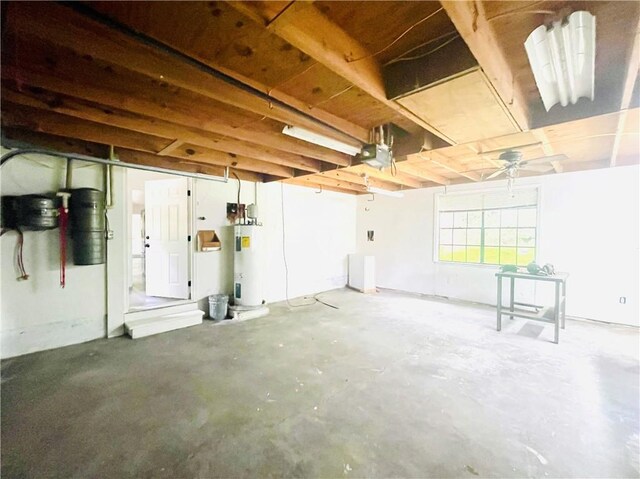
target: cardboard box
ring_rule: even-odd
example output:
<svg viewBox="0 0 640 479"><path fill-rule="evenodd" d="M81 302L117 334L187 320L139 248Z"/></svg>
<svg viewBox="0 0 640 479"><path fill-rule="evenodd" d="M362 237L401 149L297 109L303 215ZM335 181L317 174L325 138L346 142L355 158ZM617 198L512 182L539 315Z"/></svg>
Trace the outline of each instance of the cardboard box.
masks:
<svg viewBox="0 0 640 479"><path fill-rule="evenodd" d="M221 242L215 231L216 230L200 230L197 234L197 249L204 252L209 251L216 251L221 250Z"/></svg>

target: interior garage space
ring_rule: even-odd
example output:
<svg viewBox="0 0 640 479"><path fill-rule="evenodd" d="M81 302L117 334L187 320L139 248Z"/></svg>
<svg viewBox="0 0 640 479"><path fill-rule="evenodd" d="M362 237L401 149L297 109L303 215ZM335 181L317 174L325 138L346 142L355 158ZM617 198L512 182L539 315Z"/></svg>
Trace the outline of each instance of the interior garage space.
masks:
<svg viewBox="0 0 640 479"><path fill-rule="evenodd" d="M636 2L475 1L289 2L2 2L0 311L1 403L1 473L3 477L640 477L640 89L638 85L640 5Z"/></svg>

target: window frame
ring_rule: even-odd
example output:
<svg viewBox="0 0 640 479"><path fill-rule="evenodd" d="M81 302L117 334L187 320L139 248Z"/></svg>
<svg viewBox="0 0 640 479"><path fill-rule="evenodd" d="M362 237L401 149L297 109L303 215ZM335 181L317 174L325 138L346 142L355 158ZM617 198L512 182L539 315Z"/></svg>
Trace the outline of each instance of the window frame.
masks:
<svg viewBox="0 0 640 479"><path fill-rule="evenodd" d="M500 267L500 264L448 261L439 259L440 233L440 199L444 196L465 196L486 193L494 193L507 190L504 186L497 188L491 188L477 189L436 194L434 204L434 217L433 244L432 259L434 263L446 265L478 267L483 268L493 268ZM534 245L535 250L534 261L536 261L539 255L541 231L541 220L542 186L538 184L530 184L514 187L513 190L526 190L537 189L536 216L536 233ZM509 207L503 208L490 208L478 210L482 212L493 209L508 209ZM481 249L484 245L484 235L481 235ZM472 210L458 210L461 211L474 211ZM481 229L484 229L484 222Z"/></svg>

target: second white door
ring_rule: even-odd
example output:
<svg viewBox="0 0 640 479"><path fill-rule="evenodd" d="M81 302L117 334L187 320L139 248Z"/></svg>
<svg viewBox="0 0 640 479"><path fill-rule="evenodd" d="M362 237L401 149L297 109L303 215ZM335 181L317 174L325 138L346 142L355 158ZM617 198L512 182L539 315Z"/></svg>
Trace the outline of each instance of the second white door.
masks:
<svg viewBox="0 0 640 479"><path fill-rule="evenodd" d="M188 216L188 181L185 177L167 180L155 180L145 182L145 295L183 299L189 299L189 248L188 233L189 229Z"/></svg>

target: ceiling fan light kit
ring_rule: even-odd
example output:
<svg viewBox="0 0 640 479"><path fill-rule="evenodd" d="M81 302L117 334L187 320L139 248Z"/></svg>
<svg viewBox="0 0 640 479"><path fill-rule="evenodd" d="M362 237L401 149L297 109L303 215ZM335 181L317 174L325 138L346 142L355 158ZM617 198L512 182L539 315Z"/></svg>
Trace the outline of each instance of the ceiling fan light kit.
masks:
<svg viewBox="0 0 640 479"><path fill-rule="evenodd" d="M594 101L595 41L595 16L586 11L576 11L561 21L555 22L549 27L543 25L535 29L526 40L525 47L538 89L546 111L559 102L563 107L577 103L578 99L584 97Z"/></svg>

